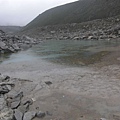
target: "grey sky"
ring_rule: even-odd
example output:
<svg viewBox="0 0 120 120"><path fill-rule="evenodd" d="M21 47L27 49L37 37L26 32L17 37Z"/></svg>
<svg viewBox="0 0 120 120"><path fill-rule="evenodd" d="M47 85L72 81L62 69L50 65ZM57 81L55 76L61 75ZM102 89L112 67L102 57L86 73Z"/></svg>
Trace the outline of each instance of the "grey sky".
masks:
<svg viewBox="0 0 120 120"><path fill-rule="evenodd" d="M45 11L46 10L56 6L71 2L72 2L77 0L0 0L0 25L18 25L23 26L30 22L33 19L39 14Z"/></svg>

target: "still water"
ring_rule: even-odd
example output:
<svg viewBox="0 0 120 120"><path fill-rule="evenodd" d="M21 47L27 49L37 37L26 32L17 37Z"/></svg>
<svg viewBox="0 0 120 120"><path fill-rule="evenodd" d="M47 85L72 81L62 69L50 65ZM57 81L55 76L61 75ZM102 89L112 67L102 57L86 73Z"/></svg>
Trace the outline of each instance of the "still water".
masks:
<svg viewBox="0 0 120 120"><path fill-rule="evenodd" d="M110 52L105 49L112 46L116 46L120 45L120 41L105 41L83 40L79 41L65 40L56 41L58 40L52 40L50 41L45 41L37 45L36 45L29 49L24 51L22 51L15 53L7 55L1 55L0 57L0 61L4 64L14 62L30 61L34 61L33 62L37 59L42 59L59 64L74 65L85 65L93 63L100 60L102 56L107 54Z"/></svg>

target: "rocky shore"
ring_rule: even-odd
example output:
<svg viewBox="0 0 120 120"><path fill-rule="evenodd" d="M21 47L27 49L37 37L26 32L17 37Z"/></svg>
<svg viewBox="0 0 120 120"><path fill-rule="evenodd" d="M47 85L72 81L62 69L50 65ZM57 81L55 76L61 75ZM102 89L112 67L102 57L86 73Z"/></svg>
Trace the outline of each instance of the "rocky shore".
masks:
<svg viewBox="0 0 120 120"><path fill-rule="evenodd" d="M24 30L20 33L22 34L27 34L27 35L32 37L41 39L42 40L49 40L53 39L58 40L67 40L65 39L72 40L105 40L115 40L120 38L120 16L115 16L117 17L113 17L105 19L100 19L86 22L80 23L65 24L61 25L51 25L43 27L38 27L28 30L24 31Z"/></svg>
<svg viewBox="0 0 120 120"><path fill-rule="evenodd" d="M24 80L20 79L10 78L9 76L1 75L0 73L0 120L31 120L36 117L38 118L42 118L45 117L46 113L36 109L36 111L29 111L29 106L33 104L34 100L33 98L27 98L26 95L35 88L36 84L32 83L32 81L28 80ZM27 81L27 86L26 85L25 81L26 83ZM28 85L31 87L27 87Z"/></svg>
<svg viewBox="0 0 120 120"><path fill-rule="evenodd" d="M29 37L24 35L22 36L13 35L9 35L4 32L1 30L0 31L0 54L5 53L13 53L21 50L24 49L28 48L35 44L39 43L39 40L35 39Z"/></svg>

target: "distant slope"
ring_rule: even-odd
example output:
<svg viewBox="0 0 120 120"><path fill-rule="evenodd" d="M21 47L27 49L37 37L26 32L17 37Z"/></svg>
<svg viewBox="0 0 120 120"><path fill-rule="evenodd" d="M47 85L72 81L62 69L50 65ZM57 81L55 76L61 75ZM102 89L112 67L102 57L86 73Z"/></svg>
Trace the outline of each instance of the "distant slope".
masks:
<svg viewBox="0 0 120 120"><path fill-rule="evenodd" d="M45 12L41 14L32 21L26 26L25 26L23 30L28 30L37 27L51 25L61 24L72 23L78 23L92 20L97 19L105 18L114 16L119 15L120 15L120 0L81 0L71 3L56 7L46 11Z"/></svg>
<svg viewBox="0 0 120 120"><path fill-rule="evenodd" d="M14 33L20 31L22 27L18 26L0 26L0 30L2 30L7 33Z"/></svg>

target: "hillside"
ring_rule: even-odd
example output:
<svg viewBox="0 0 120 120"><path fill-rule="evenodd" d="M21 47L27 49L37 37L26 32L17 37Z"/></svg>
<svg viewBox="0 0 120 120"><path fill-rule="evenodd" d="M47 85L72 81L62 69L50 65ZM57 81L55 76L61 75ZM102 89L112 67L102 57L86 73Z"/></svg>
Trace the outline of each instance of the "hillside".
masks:
<svg viewBox="0 0 120 120"><path fill-rule="evenodd" d="M25 26L23 30L28 30L37 27L51 25L61 24L72 23L77 23L89 21L97 19L107 18L108 17L112 17L118 15L120 15L120 0L80 0L75 2L67 4L53 8L44 12L37 17L26 26Z"/></svg>
<svg viewBox="0 0 120 120"><path fill-rule="evenodd" d="M18 26L0 26L0 30L4 30L3 31L10 34L20 31L22 27Z"/></svg>

